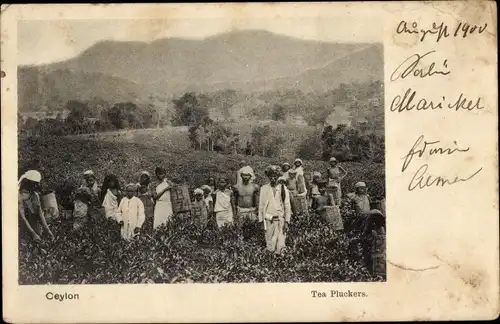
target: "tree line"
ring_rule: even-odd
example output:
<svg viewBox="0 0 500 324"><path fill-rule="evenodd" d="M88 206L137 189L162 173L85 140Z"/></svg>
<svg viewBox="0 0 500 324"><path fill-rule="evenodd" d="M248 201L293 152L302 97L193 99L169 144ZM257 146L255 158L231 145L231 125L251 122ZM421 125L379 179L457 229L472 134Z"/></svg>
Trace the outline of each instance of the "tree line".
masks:
<svg viewBox="0 0 500 324"><path fill-rule="evenodd" d="M258 155L268 157L278 157L287 147L287 139L282 131L271 126L256 123L249 134L243 135L239 129L232 129L225 121L231 121L231 111L241 109L241 100L245 101L243 117L252 116L260 120L270 120L284 124L290 117L299 116L308 124L316 127L314 134L304 139L294 154L307 159L326 160L333 156L342 161L363 160L383 161L384 146L383 90L380 82L368 82L364 84L344 85L322 95L305 94L298 90L280 90L248 95L260 99L251 110L246 108L253 103L247 101L240 92L233 90L224 90L209 94L188 92L171 101L172 108L169 114L161 113L161 109L152 104L128 102L120 102L112 105L105 101L96 99L88 101L69 100L65 105L66 117L59 112L55 118L38 120L29 117L25 120L18 114L18 130L20 134L33 135L54 135L58 136L91 133L116 130L161 127L167 124L189 127L189 139L194 149L230 154ZM328 125L332 120L336 126Z"/></svg>

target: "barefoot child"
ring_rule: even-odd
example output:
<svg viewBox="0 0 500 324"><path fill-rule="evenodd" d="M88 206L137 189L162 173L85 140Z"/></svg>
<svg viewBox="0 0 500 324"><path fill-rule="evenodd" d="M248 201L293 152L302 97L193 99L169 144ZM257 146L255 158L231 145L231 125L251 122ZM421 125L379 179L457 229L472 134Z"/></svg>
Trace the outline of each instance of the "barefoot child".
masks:
<svg viewBox="0 0 500 324"><path fill-rule="evenodd" d="M137 186L134 184L130 184L126 186L126 197L122 198L118 209L116 215L117 220L121 227L121 235L124 240L129 241L139 234L140 229L145 221L145 217L144 206L141 200L137 196Z"/></svg>
<svg viewBox="0 0 500 324"><path fill-rule="evenodd" d="M316 195L313 199L313 209L317 211L318 213L323 214L326 209L327 206L334 206L335 204L334 198L332 194L327 192L326 189L327 184L326 181L319 181L315 183L317 183L319 195Z"/></svg>
<svg viewBox="0 0 500 324"><path fill-rule="evenodd" d="M236 214L235 209L235 205L234 200L233 191L227 188L228 182L226 178L220 178L217 184L218 188L213 195L214 207L215 218L219 229L220 228L226 225L233 224L233 215Z"/></svg>
<svg viewBox="0 0 500 324"><path fill-rule="evenodd" d="M318 190L320 194L313 199L313 209L315 209L321 217L325 220L332 226L334 230L343 230L343 222L340 214L340 210L338 206L335 201L333 194L327 192L327 181L318 181Z"/></svg>
<svg viewBox="0 0 500 324"><path fill-rule="evenodd" d="M195 199L192 206L193 210L193 215L196 219L196 223L202 228L206 228L208 221L208 212L209 212L207 204L205 203L204 196L204 191L200 188L198 188L194 190L194 195Z"/></svg>

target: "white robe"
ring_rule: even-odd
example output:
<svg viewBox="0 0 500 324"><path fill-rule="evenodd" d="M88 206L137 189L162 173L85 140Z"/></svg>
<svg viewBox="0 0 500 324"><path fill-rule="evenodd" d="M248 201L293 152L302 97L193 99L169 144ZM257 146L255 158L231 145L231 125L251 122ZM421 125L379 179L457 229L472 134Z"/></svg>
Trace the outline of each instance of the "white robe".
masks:
<svg viewBox="0 0 500 324"><path fill-rule="evenodd" d="M283 229L285 222L290 222L292 210L291 209L290 194L288 189L283 185L277 185L276 193L273 192L273 189L269 183L261 187L260 193L258 217L259 217L259 221L264 221L267 250L279 254L285 246L286 236ZM281 193L282 187L285 192L285 199L283 203Z"/></svg>
<svg viewBox="0 0 500 324"><path fill-rule="evenodd" d="M163 195L156 200L154 212L154 221L153 228L155 229L161 225L166 223L172 217L173 213L172 205L171 200L171 193L168 189ZM160 192L164 189L170 187L166 179L156 187L156 193Z"/></svg>
<svg viewBox="0 0 500 324"><path fill-rule="evenodd" d="M109 218L116 220L116 215L118 208L118 201L117 196L116 196L112 193L110 189L108 189L103 201L102 206L103 207L104 207L106 217Z"/></svg>
<svg viewBox="0 0 500 324"><path fill-rule="evenodd" d="M123 225L121 229L121 235L123 239L127 240L131 240L134 236L134 230L137 228L141 228L145 220L144 206L142 202L139 198L135 197L130 198L124 197L121 201L119 205L118 209L116 213L116 218L118 222L123 221Z"/></svg>
<svg viewBox="0 0 500 324"><path fill-rule="evenodd" d="M217 224L219 228L223 227L224 225L233 223L233 212L231 202L231 196L224 192L218 190L215 192L216 198L214 208L215 215Z"/></svg>

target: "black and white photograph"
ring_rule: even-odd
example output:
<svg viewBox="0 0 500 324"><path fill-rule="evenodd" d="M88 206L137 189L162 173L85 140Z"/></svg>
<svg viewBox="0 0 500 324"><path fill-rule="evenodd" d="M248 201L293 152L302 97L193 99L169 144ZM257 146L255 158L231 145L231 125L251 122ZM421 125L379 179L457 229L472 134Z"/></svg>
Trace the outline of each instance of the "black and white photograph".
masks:
<svg viewBox="0 0 500 324"><path fill-rule="evenodd" d="M219 283L321 283L386 281L386 240L384 74L384 51L381 26L346 17L329 22L326 30L317 17L247 18L235 29L223 18L147 19L103 19L19 20L17 25L18 233L18 285L39 285Z"/></svg>

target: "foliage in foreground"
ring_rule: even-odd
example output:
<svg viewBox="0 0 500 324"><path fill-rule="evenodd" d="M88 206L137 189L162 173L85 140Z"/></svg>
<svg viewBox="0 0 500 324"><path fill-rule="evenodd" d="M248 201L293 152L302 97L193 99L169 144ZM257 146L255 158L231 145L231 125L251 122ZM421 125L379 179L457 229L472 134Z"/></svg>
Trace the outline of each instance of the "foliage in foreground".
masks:
<svg viewBox="0 0 500 324"><path fill-rule="evenodd" d="M85 231L71 232L71 221L60 218L49 224L56 236L56 242L44 242L38 245L26 242L20 243L19 258L19 284L94 284L117 283L178 283L297 282L363 282L384 280L371 276L363 265L361 243L358 236L333 231L314 214L310 221L298 218L291 224L287 240L287 249L283 256L274 255L265 249L263 231L256 228L250 240L242 240L235 228L226 228L219 232L212 226L204 230L200 229L192 219L177 217L169 224L157 230L152 236L143 235L129 244L120 239L118 225L113 221L100 218L91 222Z"/></svg>

